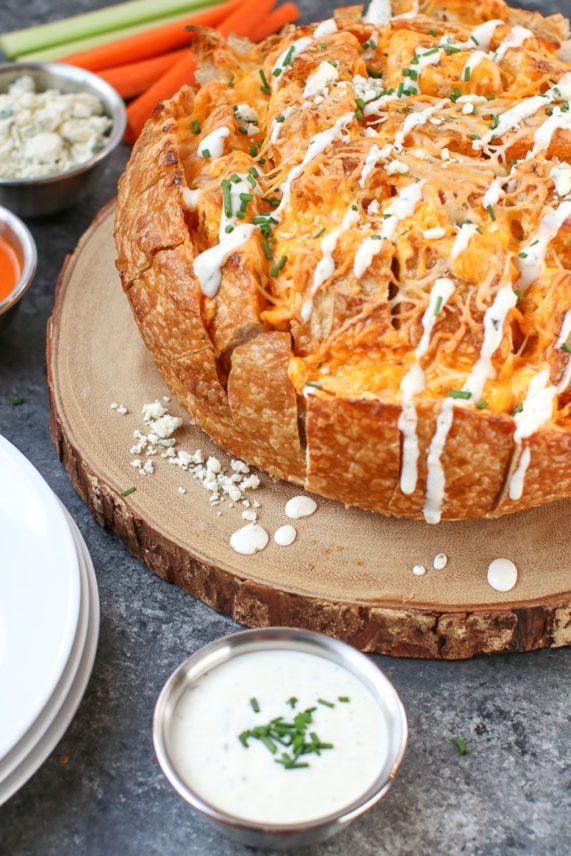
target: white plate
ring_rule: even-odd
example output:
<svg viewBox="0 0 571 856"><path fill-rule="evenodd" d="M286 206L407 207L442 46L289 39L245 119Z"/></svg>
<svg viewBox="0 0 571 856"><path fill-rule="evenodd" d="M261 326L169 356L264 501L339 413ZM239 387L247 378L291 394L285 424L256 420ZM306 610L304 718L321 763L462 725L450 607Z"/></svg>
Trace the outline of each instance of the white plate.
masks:
<svg viewBox="0 0 571 856"><path fill-rule="evenodd" d="M19 744L20 758L17 766L4 778L0 781L0 806L25 784L47 758L59 741L69 726L85 692L92 670L96 652L99 632L99 598L96 579L92 561L82 536L70 515L65 511L77 548L82 579L82 604L87 605L86 616L87 631L84 647L73 654L69 664L69 686L66 693L59 687L40 718L40 723L37 730L32 729Z"/></svg>
<svg viewBox="0 0 571 856"><path fill-rule="evenodd" d="M80 580L78 556L70 529L60 505L47 484L27 459L4 438L0 436L0 542L2 549L0 568L0 698L6 701L0 704L0 760L14 747L38 717L56 688L69 660L78 625L80 601Z"/></svg>

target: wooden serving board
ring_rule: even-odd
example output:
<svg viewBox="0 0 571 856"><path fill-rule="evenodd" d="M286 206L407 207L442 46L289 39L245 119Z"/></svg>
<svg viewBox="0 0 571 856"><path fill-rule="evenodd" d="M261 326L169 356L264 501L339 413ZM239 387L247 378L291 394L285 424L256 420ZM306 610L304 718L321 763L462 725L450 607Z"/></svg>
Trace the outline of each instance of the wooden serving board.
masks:
<svg viewBox="0 0 571 856"><path fill-rule="evenodd" d="M157 457L155 475L142 478L131 465L134 429L143 429L142 404L169 394L140 338L114 267L113 207L104 209L64 265L58 284L54 311L49 323L47 352L53 440L73 484L99 523L115 531L130 551L163 579L175 583L208 604L249 626L292 625L315 629L345 640L363 650L405 656L456 659L483 653L518 651L571 644L571 501L495 520L446 523L438 526L387 518L319 498L317 514L297 522L298 538L288 549L271 542L263 552L249 558L235 554L228 545L231 533L243 524L240 507L221 506L222 517L210 505L208 492L189 474ZM261 502L260 523L271 533L286 521L283 504L300 490L262 474L262 486L253 496ZM486 579L488 563L499 555L514 559L519 569L518 584L509 594L490 589ZM173 400L169 412L185 417L185 426L177 433L178 447L191 451L200 448L228 462L228 456L213 445ZM431 570L433 556L442 551L449 556L448 566L440 571ZM124 403L131 412L122 417L109 407L113 401ZM430 568L423 578L411 574L415 562ZM120 493L134 484L138 490L123 499ZM179 495L179 484L188 491Z"/></svg>

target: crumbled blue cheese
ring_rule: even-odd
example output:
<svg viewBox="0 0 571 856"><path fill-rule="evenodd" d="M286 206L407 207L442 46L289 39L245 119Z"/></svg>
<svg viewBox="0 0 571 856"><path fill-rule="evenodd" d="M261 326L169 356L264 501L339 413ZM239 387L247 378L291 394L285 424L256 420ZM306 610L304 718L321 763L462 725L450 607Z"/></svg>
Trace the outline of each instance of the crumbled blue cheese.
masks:
<svg viewBox="0 0 571 856"><path fill-rule="evenodd" d="M243 103L235 106L234 111L237 118L245 123L259 124L259 116L256 110L247 104Z"/></svg>
<svg viewBox="0 0 571 856"><path fill-rule="evenodd" d="M0 178L25 178L50 176L69 170L87 161L104 146L113 121L104 113L103 104L99 98L87 92L64 93L56 89L37 92L35 82L31 76L22 75L11 84L7 92L0 94Z"/></svg>
<svg viewBox="0 0 571 856"><path fill-rule="evenodd" d="M383 91L382 81L378 79L365 77L358 75L354 75L352 83L354 92L356 97L360 98L367 102L373 101L379 97Z"/></svg>
<svg viewBox="0 0 571 856"><path fill-rule="evenodd" d="M550 175L554 182L557 194L561 197L565 197L571 194L571 165L563 161L559 166L555 167L550 171Z"/></svg>
<svg viewBox="0 0 571 856"><path fill-rule="evenodd" d="M305 98L311 98L320 95L327 95L329 86L335 83L339 77L339 72L337 67L326 61L322 61L315 72L308 77L303 94Z"/></svg>

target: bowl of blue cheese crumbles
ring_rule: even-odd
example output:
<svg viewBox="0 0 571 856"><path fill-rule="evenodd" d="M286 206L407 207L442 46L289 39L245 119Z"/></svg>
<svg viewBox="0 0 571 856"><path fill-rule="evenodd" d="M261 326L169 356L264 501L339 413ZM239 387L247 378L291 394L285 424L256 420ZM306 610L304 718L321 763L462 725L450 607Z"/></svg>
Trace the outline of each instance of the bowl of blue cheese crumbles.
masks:
<svg viewBox="0 0 571 856"><path fill-rule="evenodd" d="M125 107L119 94L101 78L80 68L53 63L37 64L8 63L0 65L0 203L22 216L43 216L63 209L76 202L92 185L106 157L121 141L125 127Z"/></svg>

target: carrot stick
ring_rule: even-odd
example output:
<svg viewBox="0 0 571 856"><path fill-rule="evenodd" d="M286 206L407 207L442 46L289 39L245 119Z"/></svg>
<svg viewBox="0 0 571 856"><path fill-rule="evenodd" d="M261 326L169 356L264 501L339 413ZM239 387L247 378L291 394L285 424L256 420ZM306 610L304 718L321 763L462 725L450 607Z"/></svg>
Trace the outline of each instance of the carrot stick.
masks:
<svg viewBox="0 0 571 856"><path fill-rule="evenodd" d="M193 33L184 28L190 26L208 26L215 27L241 4L242 0L231 0L215 7L180 19L149 31L111 42L89 50L72 54L62 58L62 62L82 67L92 71L98 71L150 58L188 45L193 37Z"/></svg>
<svg viewBox="0 0 571 856"><path fill-rule="evenodd" d="M139 95L152 85L155 81L166 73L182 56L184 50L178 50L156 57L138 62L130 63L98 72L98 74L117 90L124 99L129 99Z"/></svg>
<svg viewBox="0 0 571 856"><path fill-rule="evenodd" d="M134 144L156 104L171 97L185 84L195 85L195 79L196 63L191 50L185 50L182 57L174 64L168 72L161 77L145 92L131 103L127 109L127 130L125 136L127 142Z"/></svg>
<svg viewBox="0 0 571 856"><path fill-rule="evenodd" d="M277 32L287 25L296 21L300 15L299 9L295 3L287 2L272 12L264 19L260 20L251 37L253 41L260 41L272 34Z"/></svg>
<svg viewBox="0 0 571 856"><path fill-rule="evenodd" d="M246 0L218 26L218 30L223 36L227 37L232 34L242 37L250 37L254 31L260 20L269 15L275 3L275 0Z"/></svg>

